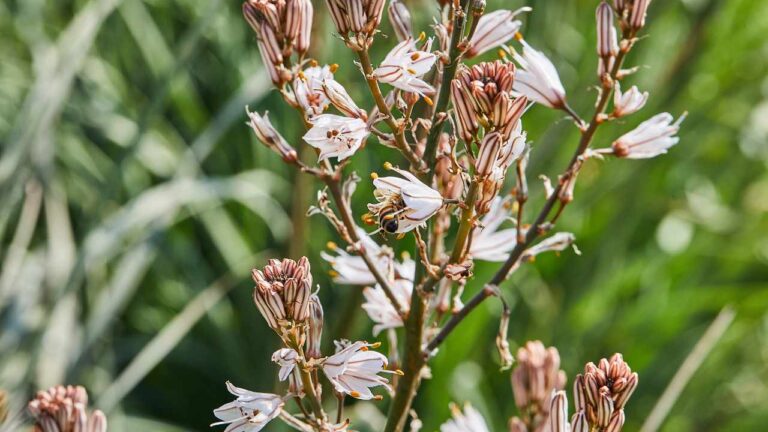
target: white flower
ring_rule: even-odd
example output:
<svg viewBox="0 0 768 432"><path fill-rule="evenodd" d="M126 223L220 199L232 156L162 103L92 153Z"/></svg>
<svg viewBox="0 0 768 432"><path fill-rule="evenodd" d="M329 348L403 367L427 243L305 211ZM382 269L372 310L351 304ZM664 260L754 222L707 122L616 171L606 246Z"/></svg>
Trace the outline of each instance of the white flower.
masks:
<svg viewBox="0 0 768 432"><path fill-rule="evenodd" d="M333 81L333 74L329 65L323 66L312 66L300 72L294 81L293 84L296 101L303 110L308 119L321 114L329 106L329 100L322 88L323 81Z"/></svg>
<svg viewBox="0 0 768 432"><path fill-rule="evenodd" d="M368 349L372 344L358 341L342 348L335 354L327 358L322 365L323 372L333 385L337 392L348 394L355 398L367 400L375 398L369 388L381 386L389 387L388 380L378 375L382 372L391 372L385 370L387 363L387 358L380 353ZM337 341L337 348L341 346Z"/></svg>
<svg viewBox="0 0 768 432"><path fill-rule="evenodd" d="M463 413L455 404L451 404L451 409L453 418L440 426L440 432L489 432L489 429L484 419L480 413L469 404L465 404Z"/></svg>
<svg viewBox="0 0 768 432"><path fill-rule="evenodd" d="M521 68L516 72L513 87L515 92L525 95L531 100L552 108L559 108L565 106L565 92L556 69L550 60L542 53L534 49L526 41L520 40L523 46L522 55L515 51L514 58Z"/></svg>
<svg viewBox="0 0 768 432"><path fill-rule="evenodd" d="M649 95L647 91L641 93L637 87L633 86L626 92L621 94L620 83L616 81L614 95L614 102L613 117L619 118L636 112L642 108L647 102Z"/></svg>
<svg viewBox="0 0 768 432"><path fill-rule="evenodd" d="M280 381L286 380L294 369L296 365L299 354L295 350L287 348L282 348L273 353L272 357L272 361L278 364L280 368L278 375Z"/></svg>
<svg viewBox="0 0 768 432"><path fill-rule="evenodd" d="M377 284L374 288L368 287L364 288L363 292L366 302L362 304L362 307L367 313L370 318L375 324L373 328L373 336L378 335L382 330L396 328L403 326L402 318L380 285ZM398 278L390 282L392 293L397 300L399 305L404 308L404 312L408 313L413 287L413 281L415 270L415 262L409 259L402 265L410 267L410 273L407 278Z"/></svg>
<svg viewBox="0 0 768 432"><path fill-rule="evenodd" d="M503 262L508 258L509 254L515 247L517 243L517 231L515 228L499 229L502 223L509 219L509 211L507 207L509 200L497 197L492 201L490 211L483 218L479 227L474 229L470 250L470 253L474 259L479 260L495 262Z"/></svg>
<svg viewBox="0 0 768 432"><path fill-rule="evenodd" d="M368 204L368 209L377 217L381 229L389 233L404 233L412 230L423 223L437 212L443 206L443 199L439 192L426 185L409 172L393 168L398 173L406 178L392 177L382 177L374 179L374 195L378 202L374 204Z"/></svg>
<svg viewBox="0 0 768 432"><path fill-rule="evenodd" d="M667 113L660 113L650 119L643 122L633 130L625 134L615 141L612 146L613 152L617 157L623 157L631 159L636 159L651 158L667 152L667 150L678 142L680 138L673 136L678 132L680 124L684 119L685 115L681 116L678 120L673 122L673 118L671 114Z"/></svg>
<svg viewBox="0 0 768 432"><path fill-rule="evenodd" d="M433 87L419 78L430 70L436 61L436 55L429 52L431 41L427 42L426 50L417 50L415 42L412 38L408 38L397 45L392 49L378 68L374 70L373 75L378 81L386 83L405 91L417 93L421 95L431 94L435 91Z"/></svg>
<svg viewBox="0 0 768 432"><path fill-rule="evenodd" d="M351 156L355 153L369 133L366 122L358 118L351 118L330 114L321 114L312 119L312 127L303 137L308 144L320 150L319 160L324 160L333 157L337 157L339 161L343 160Z"/></svg>
<svg viewBox="0 0 768 432"><path fill-rule="evenodd" d="M334 246L333 249L336 255L332 255L326 252L321 252L322 258L329 262L335 272L333 279L337 284L356 285L372 285L376 283L376 280L362 257L356 255L352 255L340 248ZM389 274L393 262L392 251L388 248L383 248L377 244L374 240L369 237L367 232L358 227L356 230L360 241L360 246L374 261L382 274Z"/></svg>
<svg viewBox="0 0 768 432"><path fill-rule="evenodd" d="M531 258L542 253L552 251L559 252L564 250L573 245L574 249L577 254L581 253L574 246L575 236L574 234L566 232L558 232L526 250L523 255L524 258Z"/></svg>
<svg viewBox="0 0 768 432"><path fill-rule="evenodd" d="M508 10L498 10L481 16L478 23L469 45L470 46L465 55L467 59L481 54L493 48L500 46L513 38L522 25L521 21L513 19L520 13L531 11L531 7L523 7L514 11Z"/></svg>
<svg viewBox="0 0 768 432"><path fill-rule="evenodd" d="M226 385L229 392L237 397L235 401L226 404L214 410L214 415L222 421L211 424L211 426L228 425L224 432L257 432L264 428L270 421L279 415L284 404L281 397L274 394L253 392L236 387L227 381Z"/></svg>

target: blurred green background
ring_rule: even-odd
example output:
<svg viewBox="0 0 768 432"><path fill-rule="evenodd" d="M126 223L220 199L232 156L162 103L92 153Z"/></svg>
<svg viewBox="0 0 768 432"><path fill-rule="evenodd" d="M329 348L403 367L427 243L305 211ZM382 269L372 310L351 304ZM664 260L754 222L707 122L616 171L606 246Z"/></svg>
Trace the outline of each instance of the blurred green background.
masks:
<svg viewBox="0 0 768 432"><path fill-rule="evenodd" d="M303 219L303 211L318 186L301 179L256 141L246 126L244 106L269 113L275 125L296 143L302 123L268 85L251 31L240 15L240 2L176 0L3 0L0 4L0 261L0 387L11 392L17 410L35 389L59 383L86 384L95 405L108 411L112 431L208 430L212 409L228 401L224 380L261 392L275 388L276 366L269 361L277 342L252 304L249 269L273 257L309 255L325 307L328 333L372 340L369 321L358 308L360 289L331 284L319 252L335 236L323 218ZM723 431L764 430L768 416L768 2L758 0L653 1L646 33L628 60L642 69L626 81L651 92L649 104L639 113L599 131L596 144L602 146L657 112L690 113L680 133L681 141L668 155L651 160L590 162L581 175L575 197L558 229L575 232L582 254L545 255L517 272L503 290L513 309L510 337L514 348L532 338L559 347L569 379L586 363L619 351L640 375L640 386L628 406L626 431L637 431L677 369L723 306L732 304L737 317L675 403L662 431ZM493 342L501 307L490 300L444 343L415 406L429 432L449 416L448 402L472 401L498 431L515 411L507 372L500 372ZM535 11L523 18L525 38L554 59L575 110L587 117L595 98L594 1L489 1L489 10L530 5ZM529 176L554 175L565 165L577 138L574 128L559 113L536 106L524 117L534 147ZM363 106L372 106L348 49L334 36L322 2L316 2L314 53L321 62L341 64L337 77ZM399 156L370 140L365 152L356 155L353 168L364 174ZM379 428L387 401L355 404L350 411L363 431ZM411 0L418 29L426 29L437 10L432 0ZM355 196L358 215L371 196L370 182L363 180ZM480 263L470 292L491 275L497 265ZM372 56L380 61L392 44L381 38ZM541 201L541 186L535 182L532 194Z"/></svg>

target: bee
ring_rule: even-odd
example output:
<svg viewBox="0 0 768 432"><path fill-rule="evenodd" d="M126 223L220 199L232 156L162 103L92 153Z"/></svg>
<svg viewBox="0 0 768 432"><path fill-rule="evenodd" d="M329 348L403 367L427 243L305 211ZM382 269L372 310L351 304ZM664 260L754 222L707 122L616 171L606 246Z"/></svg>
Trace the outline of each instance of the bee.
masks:
<svg viewBox="0 0 768 432"><path fill-rule="evenodd" d="M390 198L378 205L374 214L378 217L378 224L381 230L391 234L397 233L400 226L400 221L405 218L405 212L406 208L402 198Z"/></svg>
<svg viewBox="0 0 768 432"><path fill-rule="evenodd" d="M396 233L399 227L399 223L398 212L402 211L392 207L388 207L383 209L379 214L379 220L378 222L381 229L390 234Z"/></svg>

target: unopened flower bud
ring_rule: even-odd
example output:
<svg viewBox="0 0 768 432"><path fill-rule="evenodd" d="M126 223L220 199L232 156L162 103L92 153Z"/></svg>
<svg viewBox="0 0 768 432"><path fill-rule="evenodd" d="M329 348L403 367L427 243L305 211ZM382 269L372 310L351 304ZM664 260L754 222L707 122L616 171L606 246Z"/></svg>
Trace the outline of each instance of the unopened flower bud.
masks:
<svg viewBox="0 0 768 432"><path fill-rule="evenodd" d="M567 423L567 400L564 392L559 391L562 387L559 354L554 347L547 348L539 341L529 341L516 353L517 365L512 374L512 385L516 404L521 412L533 412L537 418L533 420L535 425L545 421L548 416L560 417L556 422L564 427ZM554 395L557 400L552 398L553 390L558 392ZM560 410L550 412L550 408ZM561 429L552 429L557 432Z"/></svg>
<svg viewBox="0 0 768 432"><path fill-rule="evenodd" d="M621 432L622 428L625 421L625 414L623 410L617 410L613 415L609 423L605 429L605 432Z"/></svg>
<svg viewBox="0 0 768 432"><path fill-rule="evenodd" d="M549 414L550 430L552 432L569 432L567 415L568 417L567 397L565 392L561 390L554 393L551 401Z"/></svg>
<svg viewBox="0 0 768 432"><path fill-rule="evenodd" d="M399 41L404 41L413 36L410 12L404 2L397 0L392 0L389 5L388 10L388 14L392 27Z"/></svg>
<svg viewBox="0 0 768 432"><path fill-rule="evenodd" d="M323 81L322 86L324 93L333 105L340 111L349 116L367 120L367 113L363 110L359 108L343 86L335 80L332 79Z"/></svg>
<svg viewBox="0 0 768 432"><path fill-rule="evenodd" d="M107 432L107 418L103 412L99 410L95 410L91 415L89 419L88 424L86 431L91 432Z"/></svg>
<svg viewBox="0 0 768 432"><path fill-rule="evenodd" d="M268 112L261 116L255 112L250 112L246 106L246 111L249 117L249 125L253 130L259 140L265 145L280 155L285 161L290 162L296 161L298 156L295 150L272 125L268 117Z"/></svg>
<svg viewBox="0 0 768 432"><path fill-rule="evenodd" d="M597 406L597 423L599 427L603 428L607 427L610 421L614 411L614 404L609 391L607 387L602 387L600 390L598 403Z"/></svg>
<svg viewBox="0 0 768 432"><path fill-rule="evenodd" d="M571 432L589 432L589 425L584 411L579 411L571 418Z"/></svg>
<svg viewBox="0 0 768 432"><path fill-rule="evenodd" d="M326 0L326 3L329 9L330 15L339 34L343 37L349 33L350 29L348 22L348 14L347 12L351 2L343 0Z"/></svg>
<svg viewBox="0 0 768 432"><path fill-rule="evenodd" d="M462 84L458 79L451 82L451 95L455 112L458 122L459 134L464 141L470 143L477 134L479 127L479 123L469 95Z"/></svg>
<svg viewBox="0 0 768 432"><path fill-rule="evenodd" d="M597 53L600 59L600 66L598 71L598 75L601 79L610 72L613 67L614 59L618 52L618 47L616 30L613 22L614 14L610 5L602 0L596 11L597 35Z"/></svg>
<svg viewBox="0 0 768 432"><path fill-rule="evenodd" d="M637 31L641 29L645 26L645 21L648 7L651 1L652 0L633 0L632 9L629 19L629 25L632 30Z"/></svg>
<svg viewBox="0 0 768 432"><path fill-rule="evenodd" d="M501 134L497 132L493 132L486 135L480 145L480 151L475 162L476 174L478 178L486 178L492 171L498 158L502 143L502 138Z"/></svg>
<svg viewBox="0 0 768 432"><path fill-rule="evenodd" d="M313 294L310 298L309 305L309 336L307 340L307 348L306 355L311 358L321 358L321 343L323 328L323 321L324 317L322 305L317 295Z"/></svg>

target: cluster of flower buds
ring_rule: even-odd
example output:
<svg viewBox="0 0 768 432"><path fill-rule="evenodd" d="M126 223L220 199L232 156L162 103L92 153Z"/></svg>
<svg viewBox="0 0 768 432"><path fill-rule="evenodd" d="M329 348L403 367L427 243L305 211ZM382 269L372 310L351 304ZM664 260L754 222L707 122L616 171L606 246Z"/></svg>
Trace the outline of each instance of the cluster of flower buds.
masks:
<svg viewBox="0 0 768 432"><path fill-rule="evenodd" d="M638 385L638 376L623 359L622 355L617 353L609 359L602 358L597 365L590 362L585 367L583 375L578 375L574 382L574 395L576 412L572 419L571 430L575 432L601 431L608 432L620 432L625 420L624 407Z"/></svg>
<svg viewBox="0 0 768 432"><path fill-rule="evenodd" d="M284 66L284 61L290 57L295 49L302 58L307 51L310 45L313 8L311 0L249 0L243 3L243 13L245 18L257 35L258 45L263 61L273 83L280 87L291 79L291 73Z"/></svg>
<svg viewBox="0 0 768 432"><path fill-rule="evenodd" d="M613 0L614 8L619 17L620 24L623 30L628 30L633 32L637 32L644 27L648 8L652 0Z"/></svg>
<svg viewBox="0 0 768 432"><path fill-rule="evenodd" d="M27 409L35 421L34 432L107 432L107 419L101 411L96 410L89 414L87 411L88 397L86 390L80 386L57 386L44 391L40 391L28 404Z"/></svg>
<svg viewBox="0 0 768 432"><path fill-rule="evenodd" d="M310 303L312 283L309 260L303 256L298 262L290 259L277 260L272 258L262 270L254 269L251 274L256 284L253 295L255 304L271 328L282 336L285 329L293 326L305 324L310 317Z"/></svg>
<svg viewBox="0 0 768 432"><path fill-rule="evenodd" d="M517 351L517 365L512 373L512 386L516 405L521 413L521 418L513 417L510 421L509 428L511 432L530 432L547 430L552 395L554 391L560 390L564 387L566 380L564 371L560 370L560 357L556 348L552 347L547 348L541 341L529 341Z"/></svg>
<svg viewBox="0 0 768 432"><path fill-rule="evenodd" d="M479 198L476 202L477 214L486 214L490 209L491 203L502 187L508 168L523 155L526 145L526 135L522 128L520 119L529 101L526 96L513 97L516 69L514 64L496 61L480 63L470 68L461 68L451 85L451 92L456 114L459 134L467 143L475 143L482 127L484 133L475 162L475 174L480 182Z"/></svg>
<svg viewBox="0 0 768 432"><path fill-rule="evenodd" d="M385 0L326 0L332 20L338 33L347 43L352 49L366 49L372 42L372 37L377 30L382 18Z"/></svg>

